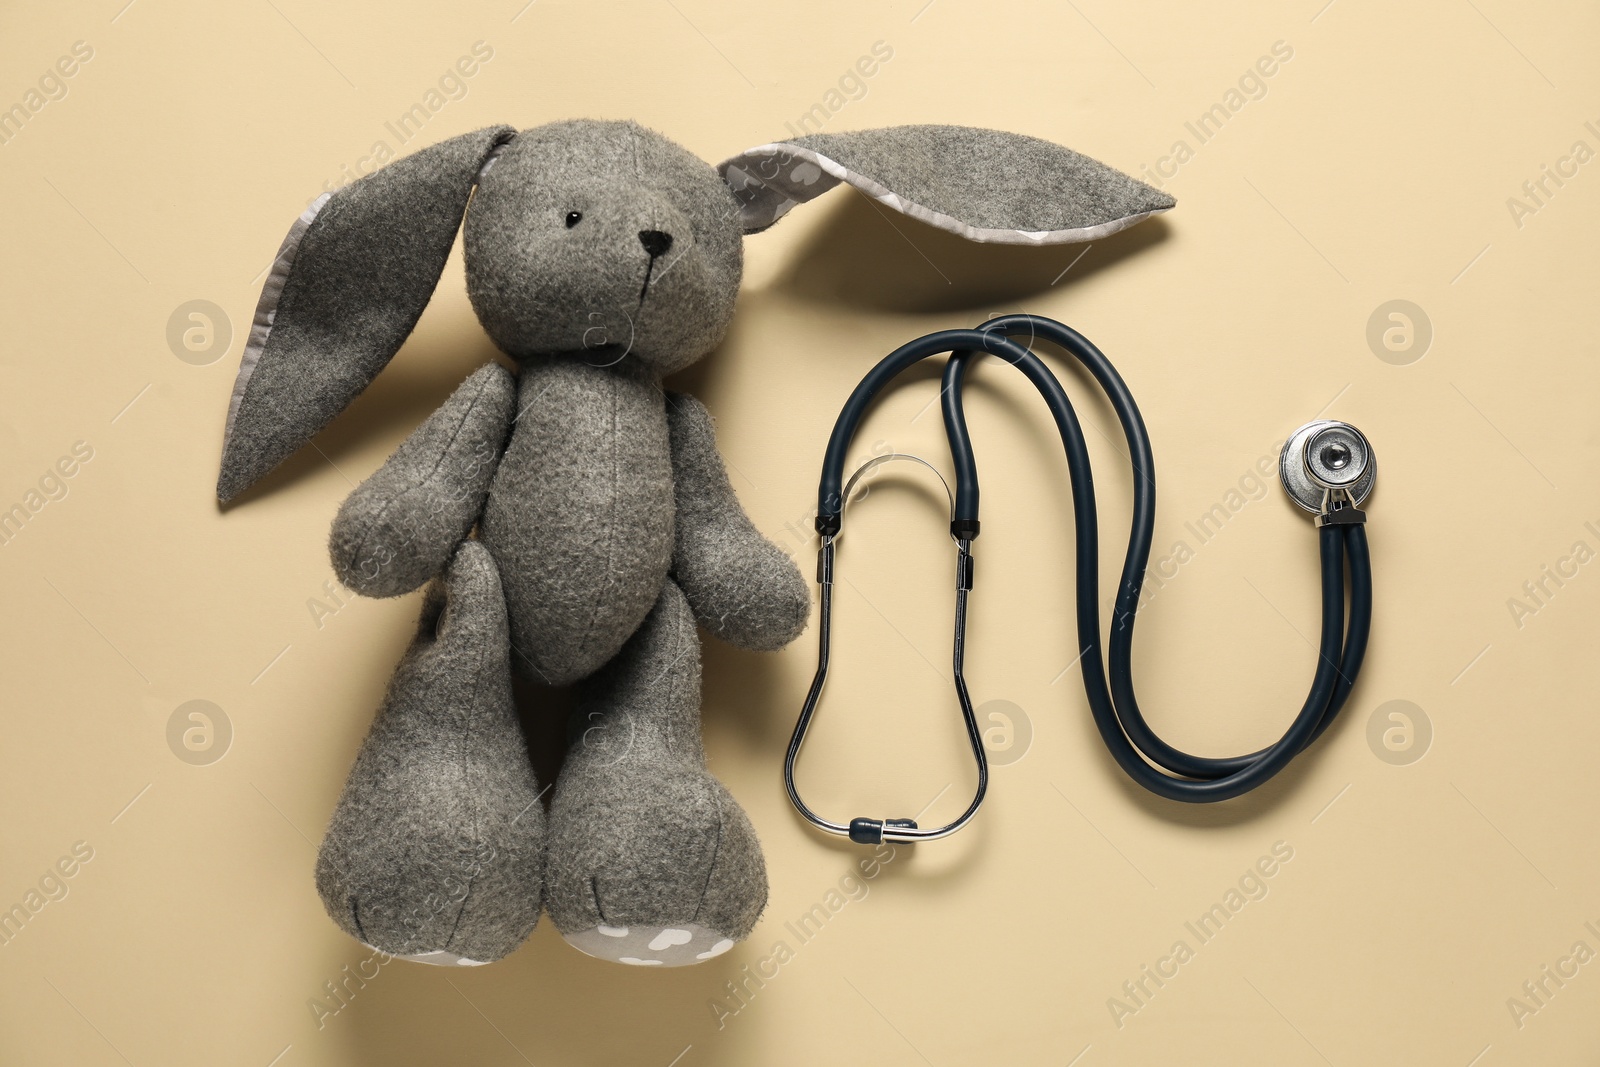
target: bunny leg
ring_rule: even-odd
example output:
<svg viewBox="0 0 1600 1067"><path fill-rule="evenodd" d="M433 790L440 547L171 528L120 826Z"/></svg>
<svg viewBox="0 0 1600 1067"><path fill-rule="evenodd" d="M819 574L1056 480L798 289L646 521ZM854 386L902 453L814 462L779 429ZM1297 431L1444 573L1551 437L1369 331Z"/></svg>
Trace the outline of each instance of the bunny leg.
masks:
<svg viewBox="0 0 1600 1067"><path fill-rule="evenodd" d="M572 722L573 739L552 800L546 908L567 941L598 958L639 965L686 965L717 956L749 935L767 899L765 866L752 825L728 792L707 770L699 731L700 665L696 622L681 590L669 579L648 617L614 660L581 686Z"/></svg>
<svg viewBox="0 0 1600 1067"><path fill-rule="evenodd" d="M498 571L488 551L474 540L459 546L442 581L429 588L417 635L392 679L385 702L359 753L320 850L316 873L317 886L332 919L352 936L388 954L424 962L468 965L496 960L514 950L535 927L541 907L544 812L512 698L508 627Z"/></svg>

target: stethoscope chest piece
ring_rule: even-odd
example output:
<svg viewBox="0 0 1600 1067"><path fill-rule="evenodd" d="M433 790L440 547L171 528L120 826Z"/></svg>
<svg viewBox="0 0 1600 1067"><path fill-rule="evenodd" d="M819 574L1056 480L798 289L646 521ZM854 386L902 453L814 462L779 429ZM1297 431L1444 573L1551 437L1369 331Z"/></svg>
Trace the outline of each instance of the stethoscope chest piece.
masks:
<svg viewBox="0 0 1600 1067"><path fill-rule="evenodd" d="M1290 436L1280 454L1280 477L1286 492L1303 509L1318 516L1319 522L1336 521L1340 511L1357 509L1369 497L1375 482L1377 466L1371 445L1360 431L1348 423L1328 420L1318 420L1303 425Z"/></svg>

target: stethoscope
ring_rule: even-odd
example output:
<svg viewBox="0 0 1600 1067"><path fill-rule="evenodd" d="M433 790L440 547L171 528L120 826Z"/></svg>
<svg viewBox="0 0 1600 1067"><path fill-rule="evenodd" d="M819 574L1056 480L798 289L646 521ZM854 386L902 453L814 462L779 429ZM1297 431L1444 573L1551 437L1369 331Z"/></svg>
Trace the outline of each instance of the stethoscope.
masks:
<svg viewBox="0 0 1600 1067"><path fill-rule="evenodd" d="M988 321L979 328L936 331L905 344L884 358L858 384L841 411L827 446L818 494L820 629L818 665L786 754L783 773L789 797L801 815L821 830L867 844L929 840L951 836L973 819L989 785L987 759L964 675L967 600L973 585L972 541L979 535L979 485L961 397L965 375L973 360L986 351L1015 366L1032 382L1050 409L1065 448L1070 473L1076 534L1077 623L1084 688L1096 726L1115 760L1136 783L1167 799L1197 803L1235 798L1272 778L1331 725L1356 681L1368 641L1372 607L1371 568L1361 506L1372 490L1377 470L1371 446L1359 431L1344 422L1317 420L1297 429L1280 452L1280 480L1295 503L1315 517L1321 560L1322 621L1319 655L1310 691L1299 714L1278 742L1255 752L1230 758L1206 758L1185 753L1160 739L1146 721L1135 698L1131 669L1133 627L1153 536L1155 501L1153 458L1144 423L1125 383L1104 355L1079 333L1053 319L1014 314ZM872 399L903 371L928 356L950 352L942 377L941 407L956 477L949 530L956 546L953 679L977 773L976 791L964 812L943 827L922 828L909 818L853 818L846 824L825 820L804 803L795 785L794 769L828 676L836 545L847 499L867 470L900 454L874 457L844 484L845 454ZM1109 678L1102 654L1098 590L1098 526L1090 460L1079 421L1057 377L1016 336L1045 339L1076 357L1103 388L1123 428L1135 478L1130 539L1115 604L1109 644ZM1349 619L1344 611L1349 578Z"/></svg>

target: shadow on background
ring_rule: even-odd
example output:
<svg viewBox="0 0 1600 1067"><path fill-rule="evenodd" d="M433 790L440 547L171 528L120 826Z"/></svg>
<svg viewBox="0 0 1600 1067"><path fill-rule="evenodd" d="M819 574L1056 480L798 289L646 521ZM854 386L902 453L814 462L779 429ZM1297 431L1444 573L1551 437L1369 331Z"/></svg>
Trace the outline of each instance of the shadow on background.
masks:
<svg viewBox="0 0 1600 1067"><path fill-rule="evenodd" d="M1353 702L1347 701L1346 707L1336 722L1309 748L1300 752L1287 767L1268 781L1241 796L1219 803L1194 804L1168 800L1151 793L1133 781L1119 768L1105 747L1085 710L1082 729L1085 744L1092 744L1101 751L1108 774L1127 802L1150 818L1193 829L1248 826L1280 813L1305 792L1312 768L1322 752L1334 749L1339 744L1338 737L1349 727L1348 714ZM1286 730L1296 709L1285 708L1281 729ZM1205 751L1202 755L1235 755Z"/></svg>
<svg viewBox="0 0 1600 1067"><path fill-rule="evenodd" d="M331 463L358 485L370 471L346 469L346 463L379 438L404 438L438 408L473 371L496 359L510 367L469 314L450 329L437 329L411 335L398 355L344 411L290 457L221 509L226 511L275 494L302 481ZM226 410L226 397L220 400L221 410Z"/></svg>
<svg viewBox="0 0 1600 1067"><path fill-rule="evenodd" d="M1106 270L1126 258L1165 240L1170 229L1160 216L1090 244L1031 246L977 243L890 210L853 190L802 244L775 285L804 299L866 310L931 313L987 309L1000 302L1036 295L1055 286Z"/></svg>

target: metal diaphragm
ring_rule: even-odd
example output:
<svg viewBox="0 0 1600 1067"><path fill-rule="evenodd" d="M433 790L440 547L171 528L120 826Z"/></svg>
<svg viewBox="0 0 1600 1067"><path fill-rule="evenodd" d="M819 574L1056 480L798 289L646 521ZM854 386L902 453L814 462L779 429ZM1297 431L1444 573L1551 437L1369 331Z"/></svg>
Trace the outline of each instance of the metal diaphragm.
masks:
<svg viewBox="0 0 1600 1067"><path fill-rule="evenodd" d="M1309 512L1318 513L1329 490L1344 490L1354 505L1359 506L1370 494L1376 478L1376 459L1370 444L1359 430L1347 423L1329 420L1318 420L1298 428L1285 444L1280 457L1280 476L1286 491L1299 506Z"/></svg>

